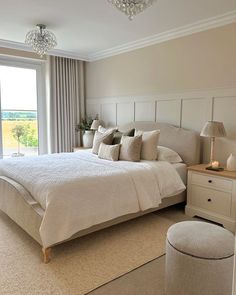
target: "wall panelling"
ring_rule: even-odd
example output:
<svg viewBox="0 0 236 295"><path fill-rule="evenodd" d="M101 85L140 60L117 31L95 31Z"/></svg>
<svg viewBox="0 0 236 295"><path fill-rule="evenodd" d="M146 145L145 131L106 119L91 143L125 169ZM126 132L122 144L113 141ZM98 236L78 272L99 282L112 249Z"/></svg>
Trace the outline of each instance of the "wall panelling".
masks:
<svg viewBox="0 0 236 295"><path fill-rule="evenodd" d="M217 139L216 148L216 158L224 163L230 153L236 153L236 87L234 88L225 88L206 91L200 91L166 94L156 94L155 96L139 97L120 97L116 98L112 97L91 99L87 98L87 114L94 116L98 114L100 119L104 121L107 126L123 125L131 121L155 121L169 123L179 127L195 130L200 132L205 122L211 119L224 122L227 133L227 138L221 139ZM209 139L202 139L203 144L202 155L203 162L208 162L209 148Z"/></svg>

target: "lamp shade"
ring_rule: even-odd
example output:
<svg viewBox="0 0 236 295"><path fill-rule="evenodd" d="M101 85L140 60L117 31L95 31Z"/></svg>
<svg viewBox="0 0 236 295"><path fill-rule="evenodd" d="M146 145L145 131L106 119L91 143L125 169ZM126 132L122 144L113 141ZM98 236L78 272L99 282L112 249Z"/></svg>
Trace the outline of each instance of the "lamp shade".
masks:
<svg viewBox="0 0 236 295"><path fill-rule="evenodd" d="M97 119L95 119L95 121L94 119L90 128L92 130L98 130L98 128L101 124L101 121Z"/></svg>
<svg viewBox="0 0 236 295"><path fill-rule="evenodd" d="M224 137L226 136L226 132L224 126L222 122L212 121L207 121L202 130L200 135L206 137Z"/></svg>

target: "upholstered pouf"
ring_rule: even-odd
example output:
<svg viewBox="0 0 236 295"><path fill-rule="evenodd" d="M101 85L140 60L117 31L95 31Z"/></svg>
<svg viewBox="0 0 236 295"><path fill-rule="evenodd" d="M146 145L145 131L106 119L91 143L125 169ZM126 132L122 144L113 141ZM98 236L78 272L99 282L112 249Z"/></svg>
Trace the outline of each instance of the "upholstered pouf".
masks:
<svg viewBox="0 0 236 295"><path fill-rule="evenodd" d="M234 255L234 235L226 229L216 225L198 221L184 221L176 224L170 227L167 234L166 251L166 295L232 295L232 290L233 267Z"/></svg>

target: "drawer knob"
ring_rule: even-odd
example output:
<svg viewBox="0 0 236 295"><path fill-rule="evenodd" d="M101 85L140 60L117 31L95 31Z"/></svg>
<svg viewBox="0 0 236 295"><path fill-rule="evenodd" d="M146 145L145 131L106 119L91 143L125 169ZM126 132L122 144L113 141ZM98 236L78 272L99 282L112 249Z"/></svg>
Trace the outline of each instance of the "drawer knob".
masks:
<svg viewBox="0 0 236 295"><path fill-rule="evenodd" d="M212 183L212 180L208 180L209 183Z"/></svg>
<svg viewBox="0 0 236 295"><path fill-rule="evenodd" d="M212 201L210 197L208 200L208 202L211 202Z"/></svg>

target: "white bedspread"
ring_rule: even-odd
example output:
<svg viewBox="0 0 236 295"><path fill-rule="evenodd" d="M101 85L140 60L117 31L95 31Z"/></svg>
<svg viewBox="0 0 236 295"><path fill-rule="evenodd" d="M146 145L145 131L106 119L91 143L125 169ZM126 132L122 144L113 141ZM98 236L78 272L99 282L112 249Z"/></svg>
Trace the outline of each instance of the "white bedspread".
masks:
<svg viewBox="0 0 236 295"><path fill-rule="evenodd" d="M142 162L136 163L123 161L113 162L100 159L88 151L84 152L47 155L36 157L9 159L0 161L0 175L9 177L22 185L30 192L34 199L38 201L45 210L44 217L40 229L40 233L44 247L48 247L69 238L78 231L115 218L126 214L133 213L151 208L156 207L161 203L162 198L180 193L185 187L180 177L172 165L166 162Z"/></svg>

